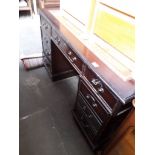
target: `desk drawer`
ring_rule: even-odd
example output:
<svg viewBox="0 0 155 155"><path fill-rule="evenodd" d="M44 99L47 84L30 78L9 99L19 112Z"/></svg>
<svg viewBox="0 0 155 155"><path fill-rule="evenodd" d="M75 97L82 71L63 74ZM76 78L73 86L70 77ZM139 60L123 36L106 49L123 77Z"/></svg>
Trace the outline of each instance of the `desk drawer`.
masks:
<svg viewBox="0 0 155 155"><path fill-rule="evenodd" d="M52 36L53 40L62 51L63 53L64 51L64 53L68 51L69 48L68 47L66 43L62 38L62 37L59 36L57 32L53 29L52 30Z"/></svg>
<svg viewBox="0 0 155 155"><path fill-rule="evenodd" d="M88 107L86 102L82 99L81 95L78 95L78 99L75 107L75 110L79 120L80 120L80 123L82 126L86 131L88 135L91 139L95 138L99 132L102 126L102 125L93 113L89 107Z"/></svg>
<svg viewBox="0 0 155 155"><path fill-rule="evenodd" d="M82 65L83 63L81 59L76 55L74 51L71 50L73 49L69 49L66 53L68 58L74 67L77 71L79 73L83 72L82 71Z"/></svg>
<svg viewBox="0 0 155 155"><path fill-rule="evenodd" d="M86 68L84 75L86 78L91 84L95 89L96 90L98 95L103 98L110 107L112 109L114 108L117 103L117 99L116 98L110 91L104 83L92 70L87 67Z"/></svg>
<svg viewBox="0 0 155 155"><path fill-rule="evenodd" d="M81 80L80 83L80 91L82 95L90 106L96 115L101 119L103 123L107 122L107 120L110 116L110 115L107 111L104 105L99 101L98 100L85 85Z"/></svg>
<svg viewBox="0 0 155 155"><path fill-rule="evenodd" d="M51 53L49 51L45 50L43 51L44 57L45 55L49 62L50 61L51 63Z"/></svg>
<svg viewBox="0 0 155 155"><path fill-rule="evenodd" d="M41 18L41 27L42 31L46 33L47 35L51 36L51 27L46 20L42 17Z"/></svg>
<svg viewBox="0 0 155 155"><path fill-rule="evenodd" d="M55 43L57 43L58 37L59 37L55 29L53 27L52 29L52 37Z"/></svg>
<svg viewBox="0 0 155 155"><path fill-rule="evenodd" d="M51 48L50 39L48 37L44 36L43 37L42 41L43 43L43 50L45 54L50 55L51 55Z"/></svg>
<svg viewBox="0 0 155 155"><path fill-rule="evenodd" d="M62 38L60 38L62 39L58 38L58 45L62 50L64 53L68 51L69 49L69 48L66 43Z"/></svg>
<svg viewBox="0 0 155 155"><path fill-rule="evenodd" d="M51 62L51 50L50 39L49 41L48 37L45 37L43 36L42 44L43 42L42 46L43 44L43 51L46 57L48 57L48 58Z"/></svg>
<svg viewBox="0 0 155 155"><path fill-rule="evenodd" d="M51 63L43 51L43 63L45 67L49 74L51 74L52 70L51 71L52 67L51 69Z"/></svg>

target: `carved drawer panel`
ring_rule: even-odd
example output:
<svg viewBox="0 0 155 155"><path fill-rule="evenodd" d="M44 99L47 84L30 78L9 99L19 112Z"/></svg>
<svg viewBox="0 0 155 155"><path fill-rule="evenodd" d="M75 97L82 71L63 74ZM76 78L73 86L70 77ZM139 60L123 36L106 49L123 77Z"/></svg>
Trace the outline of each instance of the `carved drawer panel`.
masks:
<svg viewBox="0 0 155 155"><path fill-rule="evenodd" d="M110 107L112 110L117 103L117 99L116 98L110 91L104 83L92 70L87 67L86 68L84 75L86 78L91 84L95 89L96 90L98 95L103 98Z"/></svg>
<svg viewBox="0 0 155 155"><path fill-rule="evenodd" d="M104 104L97 100L97 99L93 94L86 86L82 81L80 84L80 88L79 88L82 95L85 99L89 105L93 110L96 115L101 119L103 123L106 123L107 119L110 117L110 113L108 113L107 109L106 109Z"/></svg>

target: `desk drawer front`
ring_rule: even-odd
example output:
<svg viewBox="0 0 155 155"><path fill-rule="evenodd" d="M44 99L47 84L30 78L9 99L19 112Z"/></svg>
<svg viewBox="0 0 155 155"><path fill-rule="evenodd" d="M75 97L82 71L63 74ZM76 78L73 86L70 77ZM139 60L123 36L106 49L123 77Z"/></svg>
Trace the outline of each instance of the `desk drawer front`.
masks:
<svg viewBox="0 0 155 155"><path fill-rule="evenodd" d="M47 51L45 49L45 52L43 51L45 57L50 61L51 61L51 54Z"/></svg>
<svg viewBox="0 0 155 155"><path fill-rule="evenodd" d="M69 48L63 39L58 39L58 44L63 51L63 52L67 52L69 49ZM59 40L60 40L60 41L59 42Z"/></svg>
<svg viewBox="0 0 155 155"><path fill-rule="evenodd" d="M66 53L69 49L69 48L66 43L62 38L58 36L56 40L56 42L59 47L62 51L64 53Z"/></svg>
<svg viewBox="0 0 155 155"><path fill-rule="evenodd" d="M47 51L50 53L51 53L51 48L50 39L48 37L44 36L43 37L42 41L43 43L43 48L44 52Z"/></svg>
<svg viewBox="0 0 155 155"><path fill-rule="evenodd" d="M110 115L109 113L104 110L106 109L102 103L97 100L97 99L85 85L81 82L80 85L80 91L82 94L82 95L88 103L93 110L96 115L101 119L103 124L106 122Z"/></svg>
<svg viewBox="0 0 155 155"><path fill-rule="evenodd" d="M87 105L80 95L78 97L78 101L75 108L77 114L80 121L80 122L84 128L85 128L88 133L88 135L91 136L89 137L93 139L97 135L100 130L102 125L101 124L98 120L94 115L91 110Z"/></svg>
<svg viewBox="0 0 155 155"><path fill-rule="evenodd" d="M46 33L47 35L51 36L51 28L47 21L42 17L41 18L41 25L42 31Z"/></svg>
<svg viewBox="0 0 155 155"><path fill-rule="evenodd" d="M87 67L86 68L84 75L86 78L91 84L95 89L98 92L96 93L100 95L99 96L103 98L110 107L112 110L117 103L117 99L114 96L109 90L101 79L91 70Z"/></svg>
<svg viewBox="0 0 155 155"><path fill-rule="evenodd" d="M66 53L68 58L73 65L76 70L80 73L82 72L82 66L83 62L82 61L74 52L74 51L71 50L73 49L69 49Z"/></svg>
<svg viewBox="0 0 155 155"><path fill-rule="evenodd" d="M48 72L49 73L51 74L51 63L48 59L44 52L43 53L43 61L44 65Z"/></svg>
<svg viewBox="0 0 155 155"><path fill-rule="evenodd" d="M69 48L68 47L66 43L62 38L62 37L59 36L57 32L53 29L52 30L52 37L54 41L57 45L62 51L63 52L67 52Z"/></svg>
<svg viewBox="0 0 155 155"><path fill-rule="evenodd" d="M55 42L57 42L58 34L57 33L54 29L53 27L52 29L52 37Z"/></svg>
<svg viewBox="0 0 155 155"><path fill-rule="evenodd" d="M43 44L42 43L43 47L43 51L44 53L48 58L50 61L51 59L51 50L50 39L47 37L43 36L42 42Z"/></svg>

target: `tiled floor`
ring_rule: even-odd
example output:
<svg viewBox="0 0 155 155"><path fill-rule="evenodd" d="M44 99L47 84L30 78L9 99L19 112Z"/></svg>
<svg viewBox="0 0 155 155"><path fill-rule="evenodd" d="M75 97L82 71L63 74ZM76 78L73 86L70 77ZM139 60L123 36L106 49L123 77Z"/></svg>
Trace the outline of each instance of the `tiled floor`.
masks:
<svg viewBox="0 0 155 155"><path fill-rule="evenodd" d="M83 136L80 131L72 116L72 111L75 101L77 91L78 77L74 77L59 81L53 82L49 79L48 75L43 67L41 68L29 71L25 71L20 61L19 68L19 84L20 88L19 92L20 100L19 106L20 116L20 120L19 124L20 128L20 135L19 133L20 141L20 155L94 155L88 144ZM38 16L34 19L29 17L23 18L19 20L20 34L20 54L23 53L26 55L31 54L37 52L41 52L41 42L40 35L39 20Z"/></svg>

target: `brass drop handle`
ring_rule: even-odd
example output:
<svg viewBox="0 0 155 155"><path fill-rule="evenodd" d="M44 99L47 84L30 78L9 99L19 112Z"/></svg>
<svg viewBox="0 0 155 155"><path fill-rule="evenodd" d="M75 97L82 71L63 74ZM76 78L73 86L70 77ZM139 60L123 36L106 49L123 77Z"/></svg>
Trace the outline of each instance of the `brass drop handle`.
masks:
<svg viewBox="0 0 155 155"><path fill-rule="evenodd" d="M97 105L96 103L92 103L92 105L94 108L98 106Z"/></svg>
<svg viewBox="0 0 155 155"><path fill-rule="evenodd" d="M95 86L99 84L101 82L97 79L92 79L92 81L90 81L94 84L92 85L96 85Z"/></svg>
<svg viewBox="0 0 155 155"><path fill-rule="evenodd" d="M94 103L95 101L94 97L93 97L89 94L87 94L86 97L87 99L91 99Z"/></svg>
<svg viewBox="0 0 155 155"><path fill-rule="evenodd" d="M104 89L101 87L97 90L102 93L104 92Z"/></svg>
<svg viewBox="0 0 155 155"><path fill-rule="evenodd" d="M75 58L74 56L72 59L73 62L77 60L76 56Z"/></svg>
<svg viewBox="0 0 155 155"><path fill-rule="evenodd" d="M93 107L97 107L96 101L95 101L94 97L93 97L89 94L87 94L86 97L87 99L91 99L92 101L92 105Z"/></svg>
<svg viewBox="0 0 155 155"><path fill-rule="evenodd" d="M92 81L91 81L94 86L95 86L99 85L98 92L103 93L104 91L104 89L102 83L99 79L92 79Z"/></svg>
<svg viewBox="0 0 155 155"><path fill-rule="evenodd" d="M71 56L72 54L71 50L70 52L69 50L68 55Z"/></svg>

